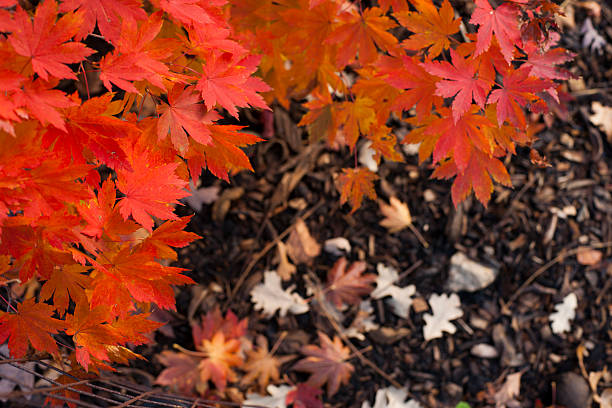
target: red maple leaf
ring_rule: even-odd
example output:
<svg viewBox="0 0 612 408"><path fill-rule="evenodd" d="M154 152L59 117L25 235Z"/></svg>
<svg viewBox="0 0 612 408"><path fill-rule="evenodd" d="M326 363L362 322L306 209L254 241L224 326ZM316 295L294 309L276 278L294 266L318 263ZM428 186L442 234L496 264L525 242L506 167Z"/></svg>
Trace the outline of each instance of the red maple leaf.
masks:
<svg viewBox="0 0 612 408"><path fill-rule="evenodd" d="M320 398L322 390L304 383L299 383L296 388L287 393L285 401L286 405L293 404L293 408L323 408L324 406Z"/></svg>
<svg viewBox="0 0 612 408"><path fill-rule="evenodd" d="M184 247L195 240L201 238L199 235L184 230L192 216L183 217L176 221L167 221L153 231L153 233L142 242L142 251L151 253L155 258L162 259L168 259L177 260L177 253L170 247Z"/></svg>
<svg viewBox="0 0 612 408"><path fill-rule="evenodd" d="M153 217L175 220L179 218L174 214L172 204L179 204L178 200L190 194L185 189L188 183L176 176L177 163L159 164L144 152L140 154L134 154L132 160L132 171L121 169L117 170L117 188L126 195L117 203L120 214L126 219L131 215L135 221L151 232L153 227Z"/></svg>
<svg viewBox="0 0 612 408"><path fill-rule="evenodd" d="M487 103L497 103L497 117L500 127L507 118L511 124L521 128L525 128L526 124L525 118L522 107L531 101L537 99L535 93L539 92L552 87L553 83L549 81L530 76L531 67L524 65L517 69L508 69L503 77L503 88L492 90Z"/></svg>
<svg viewBox="0 0 612 408"><path fill-rule="evenodd" d="M68 98L64 92L53 89L57 85L59 81L55 81L46 83L39 79L32 82L26 82L20 92L15 93L14 100L18 105L27 107L28 111L35 117L43 123L49 123L57 128L66 131L65 120L61 113L54 108L66 108L77 105L75 101Z"/></svg>
<svg viewBox="0 0 612 408"><path fill-rule="evenodd" d="M45 148L51 147L63 156L65 161L74 161L78 163L86 163L92 159L91 154L102 163L114 169L131 169L123 148L119 144L119 140L125 138L131 139L140 132L134 124L106 114L106 111L113 95L108 93L98 97L92 98L76 106L66 108L61 111L66 121L64 129L49 128L43 135L43 144ZM74 100L80 102L75 95Z"/></svg>
<svg viewBox="0 0 612 408"><path fill-rule="evenodd" d="M175 84L168 96L168 105L163 105L157 109L161 115L157 123L157 129L158 139L162 140L166 138L169 132L173 144L180 153L184 153L189 146L187 135L191 136L195 140L200 143L206 145L210 144L212 140L208 126L212 121L221 118L215 111L208 112L202 101L192 87L185 88L182 84Z"/></svg>
<svg viewBox="0 0 612 408"><path fill-rule="evenodd" d="M566 80L572 77L572 73L556 66L572 60L576 55L562 48L554 48L543 52L536 45L531 42L525 44L524 50L528 53L528 60L523 64L526 66L531 67L530 75L542 79L551 79Z"/></svg>
<svg viewBox="0 0 612 408"><path fill-rule="evenodd" d="M479 108L473 104L471 109L467 114L462 116L457 122L451 119L447 108L441 108L440 113L442 117L433 121L425 131L426 134L439 135L433 151L433 162L438 163L447 157L451 157L456 165L459 172L463 172L467 166L475 147L480 150L489 154L493 151L493 141L488 139L483 129L493 125L486 117L478 114Z"/></svg>
<svg viewBox="0 0 612 408"><path fill-rule="evenodd" d="M432 177L439 178L450 178L456 175L451 191L454 205L457 206L461 201L465 200L472 190L474 191L477 199L486 207L491 195L493 188L491 177L497 182L506 186L511 187L511 182L510 177L506 169L499 159L476 150L474 150L466 167L463 171L459 171L452 161L448 161L437 168L432 175Z"/></svg>
<svg viewBox="0 0 612 408"><path fill-rule="evenodd" d="M335 337L333 341L324 333L319 332L319 339L321 346L309 345L302 347L301 352L307 356L307 357L297 362L292 368L298 371L303 371L311 373L307 384L318 388L327 382L327 392L328 396L332 396L339 390L340 384L347 384L355 367L350 363L346 361L350 355L350 350L342 345L342 341L339 337Z"/></svg>
<svg viewBox="0 0 612 408"><path fill-rule="evenodd" d="M200 91L205 104L209 110L214 108L217 104L228 111L230 115L237 117L238 113L237 107L244 107L249 106L265 109L270 109L258 92L267 92L271 89L261 79L249 76L256 71L261 57L257 56L249 56L241 59L235 54L227 52L219 55L211 54L203 67L202 75L195 88Z"/></svg>
<svg viewBox="0 0 612 408"><path fill-rule="evenodd" d="M327 299L338 307L341 307L344 303L353 304L360 302L362 297L370 293L374 289L371 285L376 279L375 274L366 274L362 275L366 268L366 263L362 261L352 263L346 271L347 263L346 258L342 257L336 261L332 268L328 273L328 283L325 289Z"/></svg>
<svg viewBox="0 0 612 408"><path fill-rule="evenodd" d="M99 0L65 0L60 4L59 11L63 13L79 9L83 14L83 21L78 32L75 37L78 41L88 36L88 34L93 32L96 24L104 38L111 43L115 43L120 38L121 23L121 19L127 17L137 20L143 20L147 18L146 12L141 8L142 4L142 0L115 0L107 2L103 2Z"/></svg>
<svg viewBox="0 0 612 408"><path fill-rule="evenodd" d="M394 66L390 64L385 64L386 61L393 62L398 60L396 58L386 57L379 58L379 72L383 75L385 81L396 88L404 90L394 102L392 109L409 110L416 105L417 118L423 118L431 112L433 106L439 104L442 99L436 95L436 84L439 79L435 76L430 74L420 65L420 61L418 57L401 56L401 64Z"/></svg>
<svg viewBox="0 0 612 408"><path fill-rule="evenodd" d="M48 80L49 75L59 78L77 79L71 69L65 64L76 63L81 61L95 52L81 43L69 41L78 31L83 21L83 15L79 13L65 13L57 22L57 3L53 0L46 0L36 8L33 23L28 15L21 7L17 7L14 16L15 24L15 31L9 36L8 40L17 54L30 58L33 70L37 74L44 80Z"/></svg>
<svg viewBox="0 0 612 408"><path fill-rule="evenodd" d="M436 83L436 94L447 98L455 96L452 105L452 116L456 123L462 115L468 111L472 104L472 97L480 107L484 108L488 91L491 85L486 81L476 76L477 67L472 59L467 60L462 57L455 51L451 48L450 52L452 60L452 64L445 61L426 62L422 65L430 74L438 76L445 79Z"/></svg>
<svg viewBox="0 0 612 408"><path fill-rule="evenodd" d="M8 338L8 345L11 355L16 358L21 358L25 356L28 349L28 345L30 342L35 350L53 353L57 352L58 348L56 343L52 336L65 328L64 322L51 317L55 311L54 307L45 303L37 303L33 297L25 300L17 305L17 313L10 313L0 312L0 345Z"/></svg>
<svg viewBox="0 0 612 408"><path fill-rule="evenodd" d="M515 45L520 47L522 45L518 22L518 10L516 6L510 3L506 3L502 4L495 9L492 8L488 0L476 0L476 8L473 13L470 22L479 25L475 55L476 57L488 49L491 43L493 33L494 33L503 55L508 64L512 61Z"/></svg>
<svg viewBox="0 0 612 408"><path fill-rule="evenodd" d="M172 54L172 47L173 41L169 39L162 43L157 37L163 25L162 13L158 12L152 15L138 27L137 22L131 18L124 17L120 36L115 45L115 50L111 53L104 56L100 63L100 79L108 90L112 91L111 83L128 92L139 93L133 82L144 80L159 88L166 90L162 78L167 77L178 77L171 73L167 65L161 62Z"/></svg>

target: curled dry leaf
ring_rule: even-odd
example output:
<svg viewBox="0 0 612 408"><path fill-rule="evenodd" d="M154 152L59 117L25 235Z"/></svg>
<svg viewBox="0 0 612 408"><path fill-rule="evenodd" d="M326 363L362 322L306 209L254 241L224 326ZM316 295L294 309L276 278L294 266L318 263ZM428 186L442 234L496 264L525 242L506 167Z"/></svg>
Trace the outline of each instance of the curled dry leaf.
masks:
<svg viewBox="0 0 612 408"><path fill-rule="evenodd" d="M319 332L319 338L321 346L309 345L304 346L301 351L307 357L297 362L292 368L299 371L309 372L311 374L308 380L308 384L314 387L320 387L324 384L327 384L327 392L328 396L332 396L338 391L341 384L347 384L355 367L350 363L346 361L350 356L350 350L342 344L340 337L334 337L333 342L325 333Z"/></svg>
<svg viewBox="0 0 612 408"><path fill-rule="evenodd" d="M343 256L334 265L328 274L328 284L325 290L327 299L340 309L345 304L355 304L361 301L362 296L369 294L374 289L371 285L376 279L375 274L366 274L362 275L366 268L366 263L362 261L354 262L346 271L347 261Z"/></svg>
<svg viewBox="0 0 612 408"><path fill-rule="evenodd" d="M594 125L599 126L606 135L609 141L612 141L612 107L602 105L601 103L596 101L592 103L591 108L594 113L591 115L589 115L589 119Z"/></svg>
<svg viewBox="0 0 612 408"><path fill-rule="evenodd" d="M379 205L381 212L385 217L380 223L380 225L388 229L390 233L398 232L408 227L415 235L424 247L428 247L428 244L417 229L416 229L412 223L412 218L408 206L397 198L393 196L389 199L390 205L379 199Z"/></svg>
<svg viewBox="0 0 612 408"><path fill-rule="evenodd" d="M277 268L277 272L281 279L285 281L285 280L289 280L296 270L296 266L289 261L287 257L287 250L286 246L283 242L279 241L277 245L277 249L279 261L279 264Z"/></svg>
<svg viewBox="0 0 612 408"><path fill-rule="evenodd" d="M382 213L385 217L380 223L380 225L388 229L391 234L402 230L412 224L412 220L410 212L406 204L402 202L394 196L390 197L390 205L386 204L383 200L379 200L379 206Z"/></svg>
<svg viewBox="0 0 612 408"><path fill-rule="evenodd" d="M320 254L321 247L311 235L308 228L302 219L297 219L295 226L291 232L287 241L287 252L290 258L296 263L310 263L312 259Z"/></svg>
<svg viewBox="0 0 612 408"><path fill-rule="evenodd" d="M243 401L243 406L260 406L270 408L287 408L286 401L287 395L294 387L286 385L275 386L273 385L269 385L266 389L269 395L270 396L262 396L258 394L251 393L247 394L247 399Z"/></svg>
<svg viewBox="0 0 612 408"><path fill-rule="evenodd" d="M585 265L591 266L597 264L601 261L603 255L601 251L584 246L586 247L579 247L576 256L577 260L580 264Z"/></svg>
<svg viewBox="0 0 612 408"><path fill-rule="evenodd" d="M344 254L349 254L351 251L351 244L346 238L342 237L337 237L335 238L329 239L324 242L324 251L329 253L335 256L341 256Z"/></svg>
<svg viewBox="0 0 612 408"><path fill-rule="evenodd" d="M496 408L505 408L511 404L516 405L517 401L516 401L515 397L519 395L520 391L520 383L522 372L516 372L518 373L511 374L506 377L506 380L498 392L495 393L494 397L496 405Z"/></svg>

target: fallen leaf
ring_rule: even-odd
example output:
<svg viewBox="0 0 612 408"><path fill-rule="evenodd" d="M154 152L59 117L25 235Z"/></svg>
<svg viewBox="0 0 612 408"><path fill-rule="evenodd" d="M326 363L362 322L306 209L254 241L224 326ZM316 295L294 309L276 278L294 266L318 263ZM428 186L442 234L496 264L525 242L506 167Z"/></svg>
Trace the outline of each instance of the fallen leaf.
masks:
<svg viewBox="0 0 612 408"><path fill-rule="evenodd" d="M283 290L280 276L274 271L266 271L264 274L264 282L255 286L250 293L252 302L255 303L254 309L258 310L262 310L265 316L270 317L279 311L280 316L284 316L289 312L296 314L301 314L309 311L308 303L296 293L291 293L292 287Z"/></svg>
<svg viewBox="0 0 612 408"><path fill-rule="evenodd" d="M294 263L310 263L312 259L320 254L321 247L311 235L305 223L302 219L297 219L295 226L291 232L287 241L287 253Z"/></svg>
<svg viewBox="0 0 612 408"><path fill-rule="evenodd" d="M355 338L362 341L366 339L363 333L375 330L380 326L374 321L373 312L373 308L369 300L365 300L360 303L357 313L350 326L342 332L349 338Z"/></svg>
<svg viewBox="0 0 612 408"><path fill-rule="evenodd" d="M594 125L599 126L601 130L605 133L609 141L612 140L612 107L602 105L600 102L596 101L592 103L591 108L594 113L589 115L589 119Z"/></svg>
<svg viewBox="0 0 612 408"><path fill-rule="evenodd" d="M319 387L327 383L327 392L328 396L333 396L339 389L341 384L347 384L354 370L354 366L346 360L350 357L350 352L349 348L342 345L342 340L338 337L334 337L333 342L325 333L319 332L319 340L321 346L309 345L304 346L301 351L307 357L297 362L293 367L294 370L308 372L311 374L308 380L308 384L314 387Z"/></svg>
<svg viewBox="0 0 612 408"><path fill-rule="evenodd" d="M388 229L390 233L398 232L411 225L412 221L411 215L408 206L392 195L390 198L390 205L379 199L379 206L382 213L385 217L380 223L380 225Z"/></svg>
<svg viewBox="0 0 612 408"><path fill-rule="evenodd" d="M577 296L573 293L571 293L563 299L563 302L555 305L555 311L549 316L553 333L558 334L571 331L570 320L574 319L577 305Z"/></svg>
<svg viewBox="0 0 612 408"><path fill-rule="evenodd" d="M494 397L496 404L496 408L503 408L512 403L512 404L516 402L515 397L519 395L520 391L520 383L522 372L516 372L518 373L511 374L506 377L506 380L498 392L496 392Z"/></svg>
<svg viewBox="0 0 612 408"><path fill-rule="evenodd" d="M413 285L409 285L403 288L392 284L397 281L399 277L397 270L391 267L388 267L383 264L379 263L377 267L378 276L376 280L376 288L371 295L373 299L379 299L388 296L392 297L384 302L390 306L394 314L403 318L408 318L408 313L413 301L412 297L416 292L416 287Z"/></svg>
<svg viewBox="0 0 612 408"><path fill-rule="evenodd" d="M436 338L442 337L444 331L451 334L455 333L456 327L449 321L461 317L463 313L460 307L460 300L457 294L454 293L449 296L446 294L439 295L434 293L429 299L429 303L433 314L426 313L423 317L426 323L423 330L425 340L430 340Z"/></svg>
<svg viewBox="0 0 612 408"><path fill-rule="evenodd" d="M248 359L242 368L246 373L240 381L241 385L247 385L252 383L256 380L259 385L262 389L268 385L270 381L278 381L280 378L279 370L282 364L292 359L294 356L288 356L276 357L269 351L267 337L260 335L257 338L257 348L247 352Z"/></svg>
<svg viewBox="0 0 612 408"><path fill-rule="evenodd" d="M189 185L191 195L184 198L188 205L196 212L200 212L204 204L208 205L214 203L219 196L220 188L219 186L213 186L207 187L197 188L191 179Z"/></svg>
<svg viewBox="0 0 612 408"><path fill-rule="evenodd" d="M601 55L607 43L604 37L601 36L598 31L594 27L590 18L586 18L580 31L580 33L584 35L582 42L582 49L590 49L591 52L596 52Z"/></svg>
<svg viewBox="0 0 612 408"><path fill-rule="evenodd" d="M301 383L296 386L296 388L288 393L285 402L288 404L292 404L293 408L323 408L323 404L320 397L323 391L306 383Z"/></svg>
<svg viewBox="0 0 612 408"><path fill-rule="evenodd" d="M374 158L376 151L371 148L373 142L369 140L362 144L359 150L358 160L359 164L360 164L366 167L371 171L375 173L378 171L378 164Z"/></svg>
<svg viewBox="0 0 612 408"><path fill-rule="evenodd" d="M609 389L604 390L601 395L600 398L600 408L612 408L612 388L607 388Z"/></svg>
<svg viewBox="0 0 612 408"><path fill-rule="evenodd" d="M247 399L243 401L243 406L258 406L272 408L287 408L286 402L287 394L295 388L284 384L279 386L269 385L266 389L270 396L262 396L258 394L250 393L246 395Z"/></svg>
<svg viewBox="0 0 612 408"><path fill-rule="evenodd" d="M340 309L344 304L355 304L361 301L362 296L369 294L373 289L371 285L376 278L373 274L362 274L366 268L366 263L363 261L352 262L347 271L347 259L343 257L336 261L334 265L328 273L328 283L325 289L325 293L328 300Z"/></svg>
<svg viewBox="0 0 612 408"><path fill-rule="evenodd" d="M603 255L602 252L585 246L585 247L579 247L576 256L577 260L580 264L585 265L591 266L597 264L601 261Z"/></svg>
<svg viewBox="0 0 612 408"><path fill-rule="evenodd" d="M390 387L379 389L376 393L374 406L372 407L368 401L363 401L361 408L420 408L424 407L420 403L413 399L405 401L408 395L407 389L401 389L391 386Z"/></svg>
<svg viewBox="0 0 612 408"><path fill-rule="evenodd" d="M289 280L296 270L296 266L289 262L287 255L287 249L285 244L280 240L277 245L277 251L279 260L279 264L277 267L277 272L283 281Z"/></svg>
<svg viewBox="0 0 612 408"><path fill-rule="evenodd" d="M27 362L25 363L14 363L19 367L16 367L10 364L0 364L0 395L11 393L15 387L19 386L20 390L23 391L26 399L31 400L32 393L28 393L33 390L35 382L35 376L30 372L25 370L35 370L35 362ZM6 344L0 346L0 353L3 355L8 355L9 353L8 345ZM0 397L0 401L7 402L8 398Z"/></svg>

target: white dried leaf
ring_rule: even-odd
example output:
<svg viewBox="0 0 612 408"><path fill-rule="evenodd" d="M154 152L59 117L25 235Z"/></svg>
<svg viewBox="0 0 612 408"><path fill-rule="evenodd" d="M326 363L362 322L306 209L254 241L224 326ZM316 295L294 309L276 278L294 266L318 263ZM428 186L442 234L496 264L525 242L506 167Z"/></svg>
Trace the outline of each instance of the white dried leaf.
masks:
<svg viewBox="0 0 612 408"><path fill-rule="evenodd" d="M409 285L402 288L395 286L391 286L391 298L385 301L391 308L394 314L400 317L404 318L408 318L409 310L413 302L412 296L416 293L416 287L413 285Z"/></svg>
<svg viewBox="0 0 612 408"><path fill-rule="evenodd" d="M405 401L407 397L408 393L406 389L401 389L391 386L390 387L379 389L376 394L375 399L374 406L372 407L368 401L364 401L361 408L423 408L421 404L415 400L412 399Z"/></svg>
<svg viewBox="0 0 612 408"><path fill-rule="evenodd" d="M379 299L387 296L391 296L391 299L387 299L386 302L391 308L394 314L403 318L407 318L409 310L413 302L412 296L416 293L416 288L413 284L402 288L393 284L395 283L399 277L398 271L392 267L388 267L381 263L378 263L377 268L378 276L376 282L376 288L371 294L372 298Z"/></svg>
<svg viewBox="0 0 612 408"><path fill-rule="evenodd" d="M472 347L470 351L472 355L482 358L498 358L499 354L496 348L489 344L484 343L480 343Z"/></svg>
<svg viewBox="0 0 612 408"><path fill-rule="evenodd" d="M571 293L565 297L562 303L555 305L555 311L549 316L553 333L558 334L571 331L570 320L574 319L575 315L575 310L577 306L577 296L573 293Z"/></svg>
<svg viewBox="0 0 612 408"><path fill-rule="evenodd" d="M612 388L607 388L609 389L604 390L601 395L600 398L600 408L612 408Z"/></svg>
<svg viewBox="0 0 612 408"><path fill-rule="evenodd" d="M386 296L390 296L393 290L391 288L399 277L398 271L395 268L387 266L381 263L377 264L377 270L378 276L376 280L376 288L371 293L371 297L375 299L379 299Z"/></svg>
<svg viewBox="0 0 612 408"><path fill-rule="evenodd" d="M358 160L360 164L368 168L372 172L376 173L378 169L378 164L374 158L376 151L371 148L372 142L367 140L366 142L362 144L361 148L359 149Z"/></svg>
<svg viewBox="0 0 612 408"><path fill-rule="evenodd" d="M456 327L450 321L461 317L463 313L460 307L460 300L457 294L454 293L449 296L446 294L433 294L428 301L432 310L433 315L427 313L423 316L426 323L423 330L425 340L430 340L436 338L442 337L444 331L451 334L455 333Z"/></svg>
<svg viewBox="0 0 612 408"><path fill-rule="evenodd" d="M378 329L379 325L374 320L373 311L374 311L370 301L365 300L360 303L358 312L350 326L343 331L345 335L350 338L356 338L362 341L366 339L363 333Z"/></svg>
<svg viewBox="0 0 612 408"><path fill-rule="evenodd" d="M329 239L324 242L324 251L331 254L335 256L342 256L351 252L351 244L346 238L342 237L337 237L335 238Z"/></svg>
<svg viewBox="0 0 612 408"><path fill-rule="evenodd" d="M582 47L585 49L590 49L591 52L596 52L600 55L603 51L603 49L607 43L605 39L600 35L594 27L590 18L587 18L583 24L580 33L584 35L582 42Z"/></svg>
<svg viewBox="0 0 612 408"><path fill-rule="evenodd" d="M255 286L250 293L252 302L255 303L254 309L258 310L262 310L265 316L271 317L278 309L280 316L285 316L289 312L296 314L301 314L309 311L308 303L296 293L291 293L294 287L290 287L283 291L281 284L281 279L276 271L266 271L264 274L264 282Z"/></svg>
<svg viewBox="0 0 612 408"><path fill-rule="evenodd" d="M220 188L219 186L213 186L200 188L196 188L193 180L190 180L189 185L189 189L190 195L184 198L188 205L196 212L200 212L204 204L211 204L215 202L219 196Z"/></svg>
<svg viewBox="0 0 612 408"><path fill-rule="evenodd" d="M285 401L288 393L295 388L287 385L274 386L276 385L268 385L266 389L270 396L262 396L258 394L251 393L247 394L247 399L242 403L244 407L249 405L273 408L287 408Z"/></svg>

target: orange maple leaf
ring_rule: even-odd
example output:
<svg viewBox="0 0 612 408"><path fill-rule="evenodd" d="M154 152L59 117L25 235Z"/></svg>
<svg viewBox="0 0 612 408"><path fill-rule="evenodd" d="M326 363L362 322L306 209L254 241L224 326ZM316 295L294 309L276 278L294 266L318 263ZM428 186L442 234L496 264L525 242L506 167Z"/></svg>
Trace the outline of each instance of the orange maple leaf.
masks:
<svg viewBox="0 0 612 408"><path fill-rule="evenodd" d="M377 46L383 50L395 54L397 53L397 39L390 33L386 31L397 26L390 18L384 16L381 8L373 7L363 11L363 14L346 12L340 15L341 21L325 41L327 44L337 44L338 48L337 61L338 67L343 67L353 60L359 54L359 61L362 65L374 62L378 56Z"/></svg>
<svg viewBox="0 0 612 408"><path fill-rule="evenodd" d="M43 303L36 303L35 298L30 298L17 305L17 313L11 313L0 312L0 345L8 338L8 345L11 355L16 358L21 358L25 356L28 349L28 344L31 344L34 349L38 351L45 351L50 353L54 353L58 351L57 345L52 336L65 328L64 322L51 317L56 310L53 306Z"/></svg>
<svg viewBox="0 0 612 408"><path fill-rule="evenodd" d="M339 390L340 384L347 384L354 370L354 366L350 363L346 361L350 356L350 351L348 347L344 347L340 338L336 336L333 341L322 332L318 332L321 347L310 345L306 345L300 351L308 357L297 362L292 368L298 371L303 371L311 373L307 383L314 387L320 387L327 382L327 392L328 396L332 396Z"/></svg>
<svg viewBox="0 0 612 408"><path fill-rule="evenodd" d="M55 268L52 273L50 278L44 284L41 290L40 295L41 299L46 300L53 296L53 304L60 316L64 314L69 305L70 298L77 304L87 302L85 291L90 286L91 278L83 273L89 272L87 268L77 264L72 265L65 265L60 268Z"/></svg>
<svg viewBox="0 0 612 408"><path fill-rule="evenodd" d="M250 384L257 380L257 382L262 389L266 387L270 381L277 381L281 378L279 370L282 364L294 358L293 356L274 357L275 346L271 351L268 348L268 342L265 336L259 335L257 339L258 348L247 351L248 359L242 368L247 374L241 379L240 383L244 385Z"/></svg>
<svg viewBox="0 0 612 408"><path fill-rule="evenodd" d="M341 205L348 201L351 205L352 209L351 213L356 211L361 205L364 195L372 199L376 199L376 195L373 182L378 179L377 175L366 168L359 168L355 169L345 168L338 179L339 189L341 193Z"/></svg>
<svg viewBox="0 0 612 408"><path fill-rule="evenodd" d="M409 38L403 41L402 46L409 50L418 50L430 47L428 53L430 58L435 58L445 49L450 48L450 42L449 37L458 32L461 21L460 18L454 18L454 11L449 1L445 0L439 10L434 6L431 0L412 0L411 2L417 10L416 12L409 11L397 12L393 15L398 19L399 23L413 33Z"/></svg>

